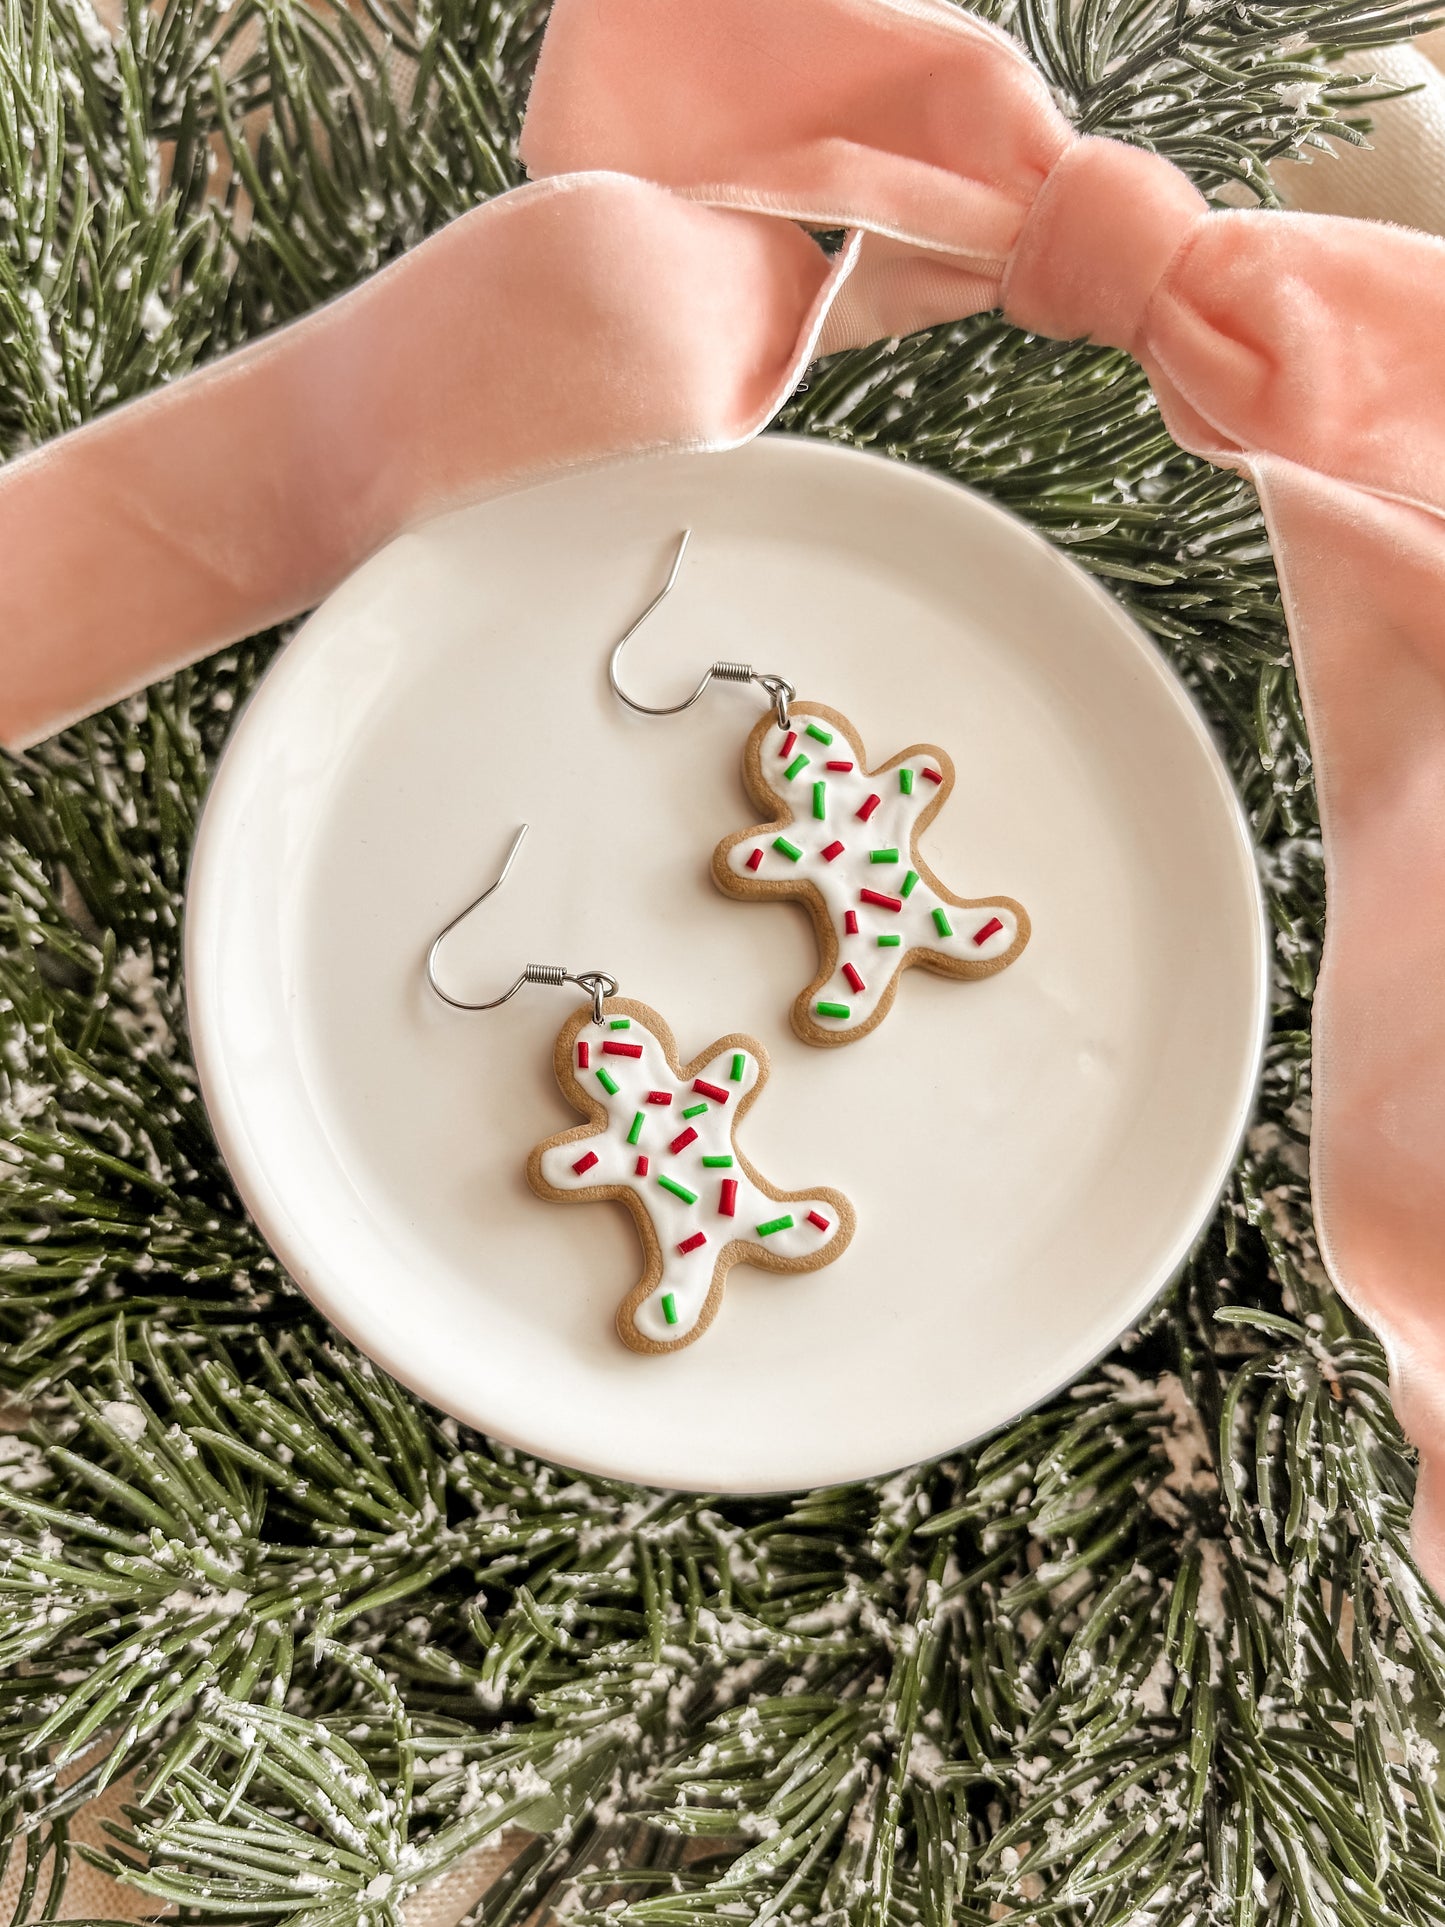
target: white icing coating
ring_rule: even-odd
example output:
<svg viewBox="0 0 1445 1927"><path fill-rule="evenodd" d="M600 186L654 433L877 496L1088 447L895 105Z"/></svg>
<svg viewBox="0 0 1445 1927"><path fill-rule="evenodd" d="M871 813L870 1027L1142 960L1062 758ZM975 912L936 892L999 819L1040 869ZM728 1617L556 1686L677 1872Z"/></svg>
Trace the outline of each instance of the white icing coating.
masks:
<svg viewBox="0 0 1445 1927"><path fill-rule="evenodd" d="M623 1028L613 1028L614 1019L584 1026L572 1051L572 1075L579 1088L608 1108L606 1128L547 1148L541 1156L541 1176L556 1190L580 1190L597 1185L620 1186L635 1194L650 1217L662 1254L662 1273L656 1287L636 1311L635 1323L644 1337L668 1344L685 1337L697 1322L710 1291L718 1258L725 1244L740 1240L786 1258L814 1257L835 1237L838 1213L830 1199L774 1199L750 1181L733 1140L740 1100L759 1080L758 1058L748 1049L724 1048L691 1078L675 1077L662 1044L634 1015ZM731 1179L736 1185L733 1215L722 1213L723 1184ZM722 1103L694 1089L698 1079L728 1094ZM692 1203L658 1182L664 1176L695 1195ZM791 1217L791 1227L761 1235L758 1226ZM636 1057L606 1050L607 1044L642 1047ZM706 1241L684 1254L678 1246L700 1232ZM589 1067L579 1068L577 1043L587 1045ZM731 1157L729 1167L705 1165L706 1157ZM670 1146L688 1130L697 1135L675 1151ZM618 1088L614 1095L597 1076L601 1069ZM669 1097L667 1105L648 1102L652 1091ZM826 1229L809 1222L810 1210L826 1220ZM642 1120L635 1143L628 1141L639 1113ZM663 1302L670 1294L674 1319L668 1319ZM597 1160L579 1173L574 1167L591 1156ZM646 1174L637 1173L639 1157L649 1160ZM682 1114L699 1104L705 1108L690 1118ZM740 1076L733 1077L735 1055L741 1058Z"/></svg>
<svg viewBox="0 0 1445 1927"><path fill-rule="evenodd" d="M741 839L728 853L728 869L746 879L812 883L821 894L837 940L835 971L809 1001L810 1016L821 1029L846 1033L867 1022L911 951L926 950L985 963L1010 949L1018 933L1017 913L1004 902L963 910L938 895L919 872L914 844L918 820L941 788L926 772L943 773L936 755L926 750L910 756L897 768L866 775L858 749L835 723L794 704L788 732L772 725L761 740L760 768L771 789L793 811L793 821L781 832L763 827ZM815 782L824 783L823 818L813 815ZM866 889L899 903L897 910L865 900ZM849 1013L843 1018L817 1009L820 1003L842 1005ZM935 922L934 912L941 909L952 935L944 935ZM778 837L802 853L796 860L775 844ZM858 813L874 795L879 800L865 821ZM912 793L902 788L901 769L912 771ZM850 964L863 982L861 991L844 974ZM807 733L810 723L833 739L826 743ZM874 860L873 851L897 851L896 860ZM837 842L845 847L830 860L821 853ZM852 763L851 770L828 770L828 761ZM846 930L847 913L856 916L857 933ZM879 937L899 937L896 946L879 946Z"/></svg>

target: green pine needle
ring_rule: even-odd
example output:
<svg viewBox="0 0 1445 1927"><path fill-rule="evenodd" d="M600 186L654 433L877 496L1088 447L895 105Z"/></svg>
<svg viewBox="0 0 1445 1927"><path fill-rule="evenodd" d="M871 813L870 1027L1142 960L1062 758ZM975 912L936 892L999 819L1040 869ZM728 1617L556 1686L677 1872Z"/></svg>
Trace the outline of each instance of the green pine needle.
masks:
<svg viewBox="0 0 1445 1927"><path fill-rule="evenodd" d="M23 1876L16 1921L60 1911L74 1812L123 1772L140 1776L101 1862L193 1922L400 1923L406 1896L509 1827L526 1842L475 1910L478 1927L511 1927L559 1908L583 1922L1108 1927L1411 1927L1445 1916L1438 1707L1445 1703L1445 1627L1406 1550L1413 1467L1390 1412L1384 1357L1324 1282L1307 1207L1309 1008L1323 919L1320 853L1307 743L1259 511L1247 487L1173 448L1137 369L1116 353L1028 339L990 316L819 366L779 425L924 463L1009 505L1109 585L1158 640L1214 719L1256 834L1276 938L1273 1020L1259 1118L1215 1222L1171 1295L1093 1376L975 1450L879 1484L761 1502L647 1494L537 1465L428 1411L329 1332L284 1280L238 1206L204 1121L181 1027L179 917L196 809L232 719L278 640L265 636L0 767L0 1364L14 1429L0 1434L0 1836ZM131 4L113 45L84 0L3 0L0 25L0 453L14 454L318 304L519 175L516 134L543 9L499 0ZM1239 184L1271 201L1267 162L1361 136L1373 86L1359 54L1428 23L1426 7L1229 0L1002 0L984 10L1021 36L1080 126L1157 147L1212 194Z"/></svg>

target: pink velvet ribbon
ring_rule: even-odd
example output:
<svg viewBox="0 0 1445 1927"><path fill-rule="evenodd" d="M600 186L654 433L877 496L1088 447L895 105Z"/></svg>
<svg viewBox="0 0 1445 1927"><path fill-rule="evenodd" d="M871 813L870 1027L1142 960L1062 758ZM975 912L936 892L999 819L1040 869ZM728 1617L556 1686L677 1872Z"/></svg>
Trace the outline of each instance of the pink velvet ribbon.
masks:
<svg viewBox="0 0 1445 1927"><path fill-rule="evenodd" d="M734 446L762 429L813 356L995 308L1036 333L1115 344L1143 363L1174 438L1258 487L1278 561L1310 728L1325 834L1329 927L1315 1003L1313 1181L1322 1252L1333 1278L1385 1339L1401 1421L1422 1452L1415 1545L1426 1574L1445 1588L1445 410L1445 246L1423 235L1328 217L1210 211L1183 175L1157 155L1072 132L1017 46L943 0L557 0L533 91L523 151L535 183L467 214L362 287L299 323L0 470L0 738L21 746L205 653L310 605L400 529L440 510L583 465L651 451ZM799 223L851 231L830 262Z"/></svg>

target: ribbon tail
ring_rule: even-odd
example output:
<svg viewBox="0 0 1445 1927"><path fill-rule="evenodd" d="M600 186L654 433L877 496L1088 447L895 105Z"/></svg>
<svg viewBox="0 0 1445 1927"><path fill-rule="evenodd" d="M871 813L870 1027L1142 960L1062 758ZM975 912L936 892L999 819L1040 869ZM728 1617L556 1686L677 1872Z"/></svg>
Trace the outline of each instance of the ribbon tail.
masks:
<svg viewBox="0 0 1445 1927"><path fill-rule="evenodd" d="M1325 844L1328 926L1314 1004L1312 1172L1321 1254L1337 1287L1378 1332L1389 1356L1397 1415L1422 1458L1414 1522L1416 1556L1431 1584L1445 1593L1445 1252L1441 1237L1441 1174L1445 1169L1445 737L1445 518L1438 510L1361 488L1276 457L1251 461L1278 560L1313 751Z"/></svg>
<svg viewBox="0 0 1445 1927"><path fill-rule="evenodd" d="M754 214L708 208L619 175L560 176L517 191L465 215L350 294L244 350L0 469L0 635L5 639L0 740L20 748L202 656L312 605L395 533L442 511L589 464L657 450L727 448L760 431L808 366L830 305L854 266L856 244L831 261L798 227Z"/></svg>

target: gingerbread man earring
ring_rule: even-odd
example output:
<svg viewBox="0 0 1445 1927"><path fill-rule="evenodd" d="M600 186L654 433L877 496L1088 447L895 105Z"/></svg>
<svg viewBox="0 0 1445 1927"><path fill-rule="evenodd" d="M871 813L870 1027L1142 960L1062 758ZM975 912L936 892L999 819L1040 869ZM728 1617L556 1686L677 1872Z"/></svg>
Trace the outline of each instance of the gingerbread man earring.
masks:
<svg viewBox="0 0 1445 1927"><path fill-rule="evenodd" d="M802 902L815 924L819 956L817 975L792 1004L792 1027L806 1043L827 1047L850 1043L872 1031L889 1012L904 970L916 965L953 979L993 976L1016 960L1031 935L1028 913L1011 897L966 898L954 894L935 876L918 849L918 839L947 800L954 783L954 763L943 749L919 742L870 770L862 738L842 713L818 703L798 701L792 683L738 662L716 661L685 700L667 707L644 706L621 688L617 668L626 645L675 586L692 531L682 532L664 586L614 647L609 660L609 684L624 704L646 716L669 716L691 708L714 681L759 685L772 704L747 737L742 766L746 792L768 820L722 839L712 858L712 878L723 892L741 898L791 898Z"/></svg>
<svg viewBox="0 0 1445 1927"><path fill-rule="evenodd" d="M533 1150L525 1168L530 1187L543 1200L569 1202L618 1201L630 1210L642 1245L644 1270L617 1310L617 1333L633 1351L655 1354L676 1351L700 1337L718 1312L728 1272L740 1262L778 1273L810 1272L832 1262L849 1244L855 1225L853 1206L837 1190L786 1191L775 1188L751 1165L736 1141L738 1126L770 1075L768 1055L756 1038L740 1033L719 1038L689 1063L681 1064L671 1029L653 1008L617 995L618 981L603 970L574 973L560 966L527 964L502 996L483 1002L465 1002L444 989L438 977L439 952L448 936L505 882L529 826L520 826L497 879L437 934L426 955L426 977L434 993L452 1008L472 1012L498 1009L527 984L574 985L587 995L557 1035L552 1062L564 1097L587 1121L551 1137Z"/></svg>

